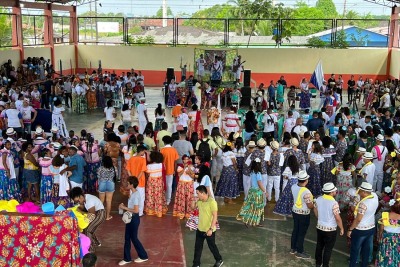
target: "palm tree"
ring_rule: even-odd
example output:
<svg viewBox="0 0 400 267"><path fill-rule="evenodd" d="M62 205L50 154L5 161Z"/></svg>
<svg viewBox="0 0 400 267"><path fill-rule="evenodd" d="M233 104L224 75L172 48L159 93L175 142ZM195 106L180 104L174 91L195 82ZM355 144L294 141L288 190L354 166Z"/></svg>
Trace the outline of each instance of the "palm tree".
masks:
<svg viewBox="0 0 400 267"><path fill-rule="evenodd" d="M241 21L241 36L244 36L244 24L243 17L242 17L245 12L244 13L245 7L245 2L248 2L245 0L229 0L228 3L228 4L230 3L236 6L236 7L233 12L234 12L233 16L239 17L239 18Z"/></svg>

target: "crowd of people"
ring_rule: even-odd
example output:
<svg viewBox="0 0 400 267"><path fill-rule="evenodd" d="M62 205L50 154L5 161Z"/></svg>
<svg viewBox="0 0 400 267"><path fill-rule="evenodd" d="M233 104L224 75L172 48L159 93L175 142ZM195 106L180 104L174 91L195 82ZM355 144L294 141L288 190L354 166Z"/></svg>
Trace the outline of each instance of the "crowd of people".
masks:
<svg viewBox="0 0 400 267"><path fill-rule="evenodd" d="M37 84L30 88L8 79L1 87L2 98L0 104L3 135L0 166L0 199L8 200L29 201L39 204L50 202L67 208L77 204L83 212L93 213L93 218L86 232L92 242L91 251L101 244L95 232L104 221L112 219L112 199L117 186L122 194L129 196L128 205L120 204L119 209L133 213L132 220L126 226L124 259L118 264L123 265L131 262L130 243L134 244L139 256L134 262L145 262L149 257L136 235L142 215L163 217L169 209L173 216L186 221L186 227L196 232L194 267L200 265L202 242L206 239L219 267L224 263L215 243L215 234L220 227L217 218L217 203L214 199L222 198L225 205L233 205L242 193L245 197L236 217L247 227L262 226L266 207L281 216L293 217L293 228L290 253L299 258L310 258L303 245L312 210L317 218L317 247L315 253L316 266L328 266L339 227L339 234L347 237L350 254L350 266L366 266L374 260L377 266L399 266L400 258L397 252L400 233L400 124L400 113L395 107L398 85L396 81L375 82L350 79L347 84L349 93L348 106L356 100L357 107L365 95L365 108L357 114L342 101L343 79L336 80L334 75L317 90L321 104L318 110L312 111L312 96L307 79L303 79L298 89L288 86L282 75L276 85L272 80L268 89L259 88L253 104L241 119L234 104L224 116L216 106L214 88L205 83L205 90L192 93L197 99L168 99L170 109L165 110L159 103L153 115L149 114L143 89L144 77L132 71L126 75L94 73L81 79L75 77L62 81L63 95L53 94L61 81L43 80L44 88L49 84L49 98L44 97L48 89L39 93ZM87 98L79 98L75 108L81 111L91 107L104 107L104 136L97 138L84 129L78 134L68 129L63 118L64 107L74 106L67 96L70 89L73 96L79 88L89 91ZM51 106L52 126L50 137L39 124L34 129L30 127L36 117L36 108ZM122 125L116 126L117 109L113 106L117 100L112 89L119 81L124 95L121 112ZM104 82L111 93L99 101L96 94L90 96L90 87L97 91ZM232 104L240 102L240 90L235 88L230 94ZM133 109L138 119L138 125L133 126ZM201 103L210 103L206 110L201 111ZM173 119L172 123L165 120L169 111ZM139 91L126 91L127 88L139 88ZM286 111L285 89L288 103ZM277 123L282 116L283 124Z"/></svg>

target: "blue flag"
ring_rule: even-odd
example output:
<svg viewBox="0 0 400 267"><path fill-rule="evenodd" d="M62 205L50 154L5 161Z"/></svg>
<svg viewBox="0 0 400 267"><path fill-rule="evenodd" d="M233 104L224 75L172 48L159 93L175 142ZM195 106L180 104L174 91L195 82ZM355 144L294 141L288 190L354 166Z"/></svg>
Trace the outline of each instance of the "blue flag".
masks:
<svg viewBox="0 0 400 267"><path fill-rule="evenodd" d="M310 82L311 83L318 89L316 90L320 90L320 89L323 84L324 79L324 75L322 67L322 63L320 59L311 77Z"/></svg>

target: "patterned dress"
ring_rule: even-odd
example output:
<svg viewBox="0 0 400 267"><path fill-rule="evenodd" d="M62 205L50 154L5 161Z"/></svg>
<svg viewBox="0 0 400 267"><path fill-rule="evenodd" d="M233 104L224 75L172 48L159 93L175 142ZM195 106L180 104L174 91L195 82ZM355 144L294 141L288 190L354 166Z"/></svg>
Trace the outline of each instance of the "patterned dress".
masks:
<svg viewBox="0 0 400 267"><path fill-rule="evenodd" d="M344 170L343 165L339 164L336 169L337 171L337 190L338 188L336 199L339 205L340 210L342 210L346 207L348 206L348 198L346 194L352 186L353 183L352 174L356 169L354 165L351 164L350 169L348 170Z"/></svg>
<svg viewBox="0 0 400 267"><path fill-rule="evenodd" d="M292 175L292 172L289 167L286 167L283 173L282 172L282 176L287 177L287 182L286 187L284 183L284 186L282 190L282 193L279 198L279 199L274 208L273 213L283 216L291 216L292 214L292 209L294 202L293 196L291 191L291 187L298 182L297 178L297 174Z"/></svg>
<svg viewBox="0 0 400 267"><path fill-rule="evenodd" d="M237 172L234 167L232 160L236 155L231 151L227 151L229 152L224 152L222 156L223 164L224 165L222 170L220 179L217 185L215 195L216 196L227 198L237 198L240 194L238 180L238 176Z"/></svg>
<svg viewBox="0 0 400 267"><path fill-rule="evenodd" d="M4 152L7 156L6 157L6 164L7 164L10 171L10 177L8 177L3 164L1 162L0 167L0 177L3 181L3 189L4 199L7 200L16 199L19 203L22 200L19 188L18 182L16 178L17 176L14 165L14 158L12 152L4 148L0 153L1 159Z"/></svg>
<svg viewBox="0 0 400 267"><path fill-rule="evenodd" d="M324 162L320 163L321 175L321 184L326 184L324 183L332 182L336 185L336 176L332 174L332 170L335 166L333 159L333 157L336 153L336 149L332 146L329 148L323 148L322 155L324 158Z"/></svg>
<svg viewBox="0 0 400 267"><path fill-rule="evenodd" d="M238 179L240 193L244 191L243 184L243 175L244 161L245 157L246 149L247 148L243 147L238 150L235 148L233 152L235 153L238 170Z"/></svg>
<svg viewBox="0 0 400 267"><path fill-rule="evenodd" d="M322 195L322 194L321 173L319 164L320 165L324 160L324 159L321 154L313 153L311 153L310 158L310 166L308 170L308 173L310 177L308 182L307 187L311 191L312 195L316 197Z"/></svg>
<svg viewBox="0 0 400 267"><path fill-rule="evenodd" d="M145 206L144 210L147 215L156 215L157 217L161 217L166 214L167 210L166 200L165 193L164 185L162 175L162 167L163 169L162 163L155 163L147 165L147 171L146 171L149 175L146 186Z"/></svg>
<svg viewBox="0 0 400 267"><path fill-rule="evenodd" d="M391 266L396 267L400 266L399 242L400 238L400 220L393 220L389 219L389 213L385 212L382 215L382 219L378 222L384 225L384 229L382 234L382 238L379 245L378 253L376 261L376 266L381 267L387 267Z"/></svg>
<svg viewBox="0 0 400 267"><path fill-rule="evenodd" d="M347 144L346 140L338 140L337 144L336 145L336 153L335 160L337 163L342 162L343 158L347 151Z"/></svg>
<svg viewBox="0 0 400 267"><path fill-rule="evenodd" d="M306 163L305 157L302 150L298 149L299 148L294 149L293 148L289 149L284 152L284 156L285 160L284 166L287 166L287 160L290 155L294 155L297 159L301 170L302 169L303 169Z"/></svg>
<svg viewBox="0 0 400 267"><path fill-rule="evenodd" d="M96 186L97 184L98 178L97 171L100 166L101 166L101 162L98 154L99 150L99 146L95 143L94 143L90 146L88 146L87 142L84 142L81 147L83 152L84 152L83 156L85 157L86 165L84 171L84 177L85 179L83 184L83 188L86 193L93 194L98 191L97 190Z"/></svg>
<svg viewBox="0 0 400 267"><path fill-rule="evenodd" d="M168 101L167 105L168 107L172 107L176 106L177 102L176 85L170 84L168 87Z"/></svg>
<svg viewBox="0 0 400 267"><path fill-rule="evenodd" d="M194 171L194 167L190 165L185 167L178 167L178 173L182 172L180 176L176 192L175 201L173 209L173 216L177 216L181 219L185 218L189 219L193 209L192 206L192 202L194 197L193 178L189 175L190 171Z"/></svg>
<svg viewBox="0 0 400 267"><path fill-rule="evenodd" d="M257 183L258 181L262 181L262 177L261 173L255 173L251 173L252 185L246 198L237 216L237 220L242 220L246 225L255 226L259 225L262 219L264 221L264 200L263 198L264 194Z"/></svg>
<svg viewBox="0 0 400 267"><path fill-rule="evenodd" d="M53 180L53 176L51 173L49 168L52 163L52 162L51 158L45 157L44 158L40 158L39 157L38 162L42 169L41 173L40 188L40 200L42 204L53 201L52 200L52 196Z"/></svg>
<svg viewBox="0 0 400 267"><path fill-rule="evenodd" d="M190 140L191 135L193 132L197 132L199 140L203 139L203 132L204 130L202 121L201 116L201 111L190 111L188 115L190 120L189 122L188 129L188 137Z"/></svg>
<svg viewBox="0 0 400 267"><path fill-rule="evenodd" d="M300 105L300 109L309 109L311 106L310 100L311 100L310 94L307 85L307 88L303 88L304 92L301 93Z"/></svg>

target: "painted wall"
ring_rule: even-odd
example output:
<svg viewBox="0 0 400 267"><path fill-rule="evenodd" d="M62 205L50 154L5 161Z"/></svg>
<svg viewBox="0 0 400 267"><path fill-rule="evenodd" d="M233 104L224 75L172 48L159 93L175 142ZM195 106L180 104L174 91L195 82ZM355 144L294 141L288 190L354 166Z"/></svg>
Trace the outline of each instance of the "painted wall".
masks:
<svg viewBox="0 0 400 267"><path fill-rule="evenodd" d="M51 58L50 48L48 47L25 47L24 50L24 56L25 58L32 57L42 57L46 60Z"/></svg>
<svg viewBox="0 0 400 267"><path fill-rule="evenodd" d="M242 59L247 61L244 68L252 70L252 79L258 83L279 79L280 74L284 75L289 84L298 84L302 77L310 78L319 59L323 61L323 69L327 80L330 73L343 74L345 80L349 79L351 74L362 75L366 77L382 79L386 77L387 55L387 49L321 49L299 48L282 48L278 49L268 48L250 48L248 49L239 49L238 53L242 55ZM191 71L193 70L194 54L194 48L190 47L174 48L166 47L100 46L80 45L79 50L79 65L80 71L90 68L90 61L93 69L97 69L99 60L101 60L103 70L114 70L118 73L129 70L133 67L137 70L142 70L147 85L160 85L164 80L167 67L174 67L178 80L181 76L179 67L181 55L184 62L189 61Z"/></svg>
<svg viewBox="0 0 400 267"><path fill-rule="evenodd" d="M69 75L74 72L71 72L71 69L75 68L75 47L72 45L57 45L59 46L55 46L55 60L54 64L56 72L60 72L60 59L62 64L63 75Z"/></svg>
<svg viewBox="0 0 400 267"><path fill-rule="evenodd" d="M400 49L393 48L392 50L390 62L390 76L395 79L398 79L400 75Z"/></svg>
<svg viewBox="0 0 400 267"><path fill-rule="evenodd" d="M11 59L14 66L19 66L20 64L20 57L19 50L17 49L9 49L5 50L0 50L0 66L8 61L8 59Z"/></svg>

